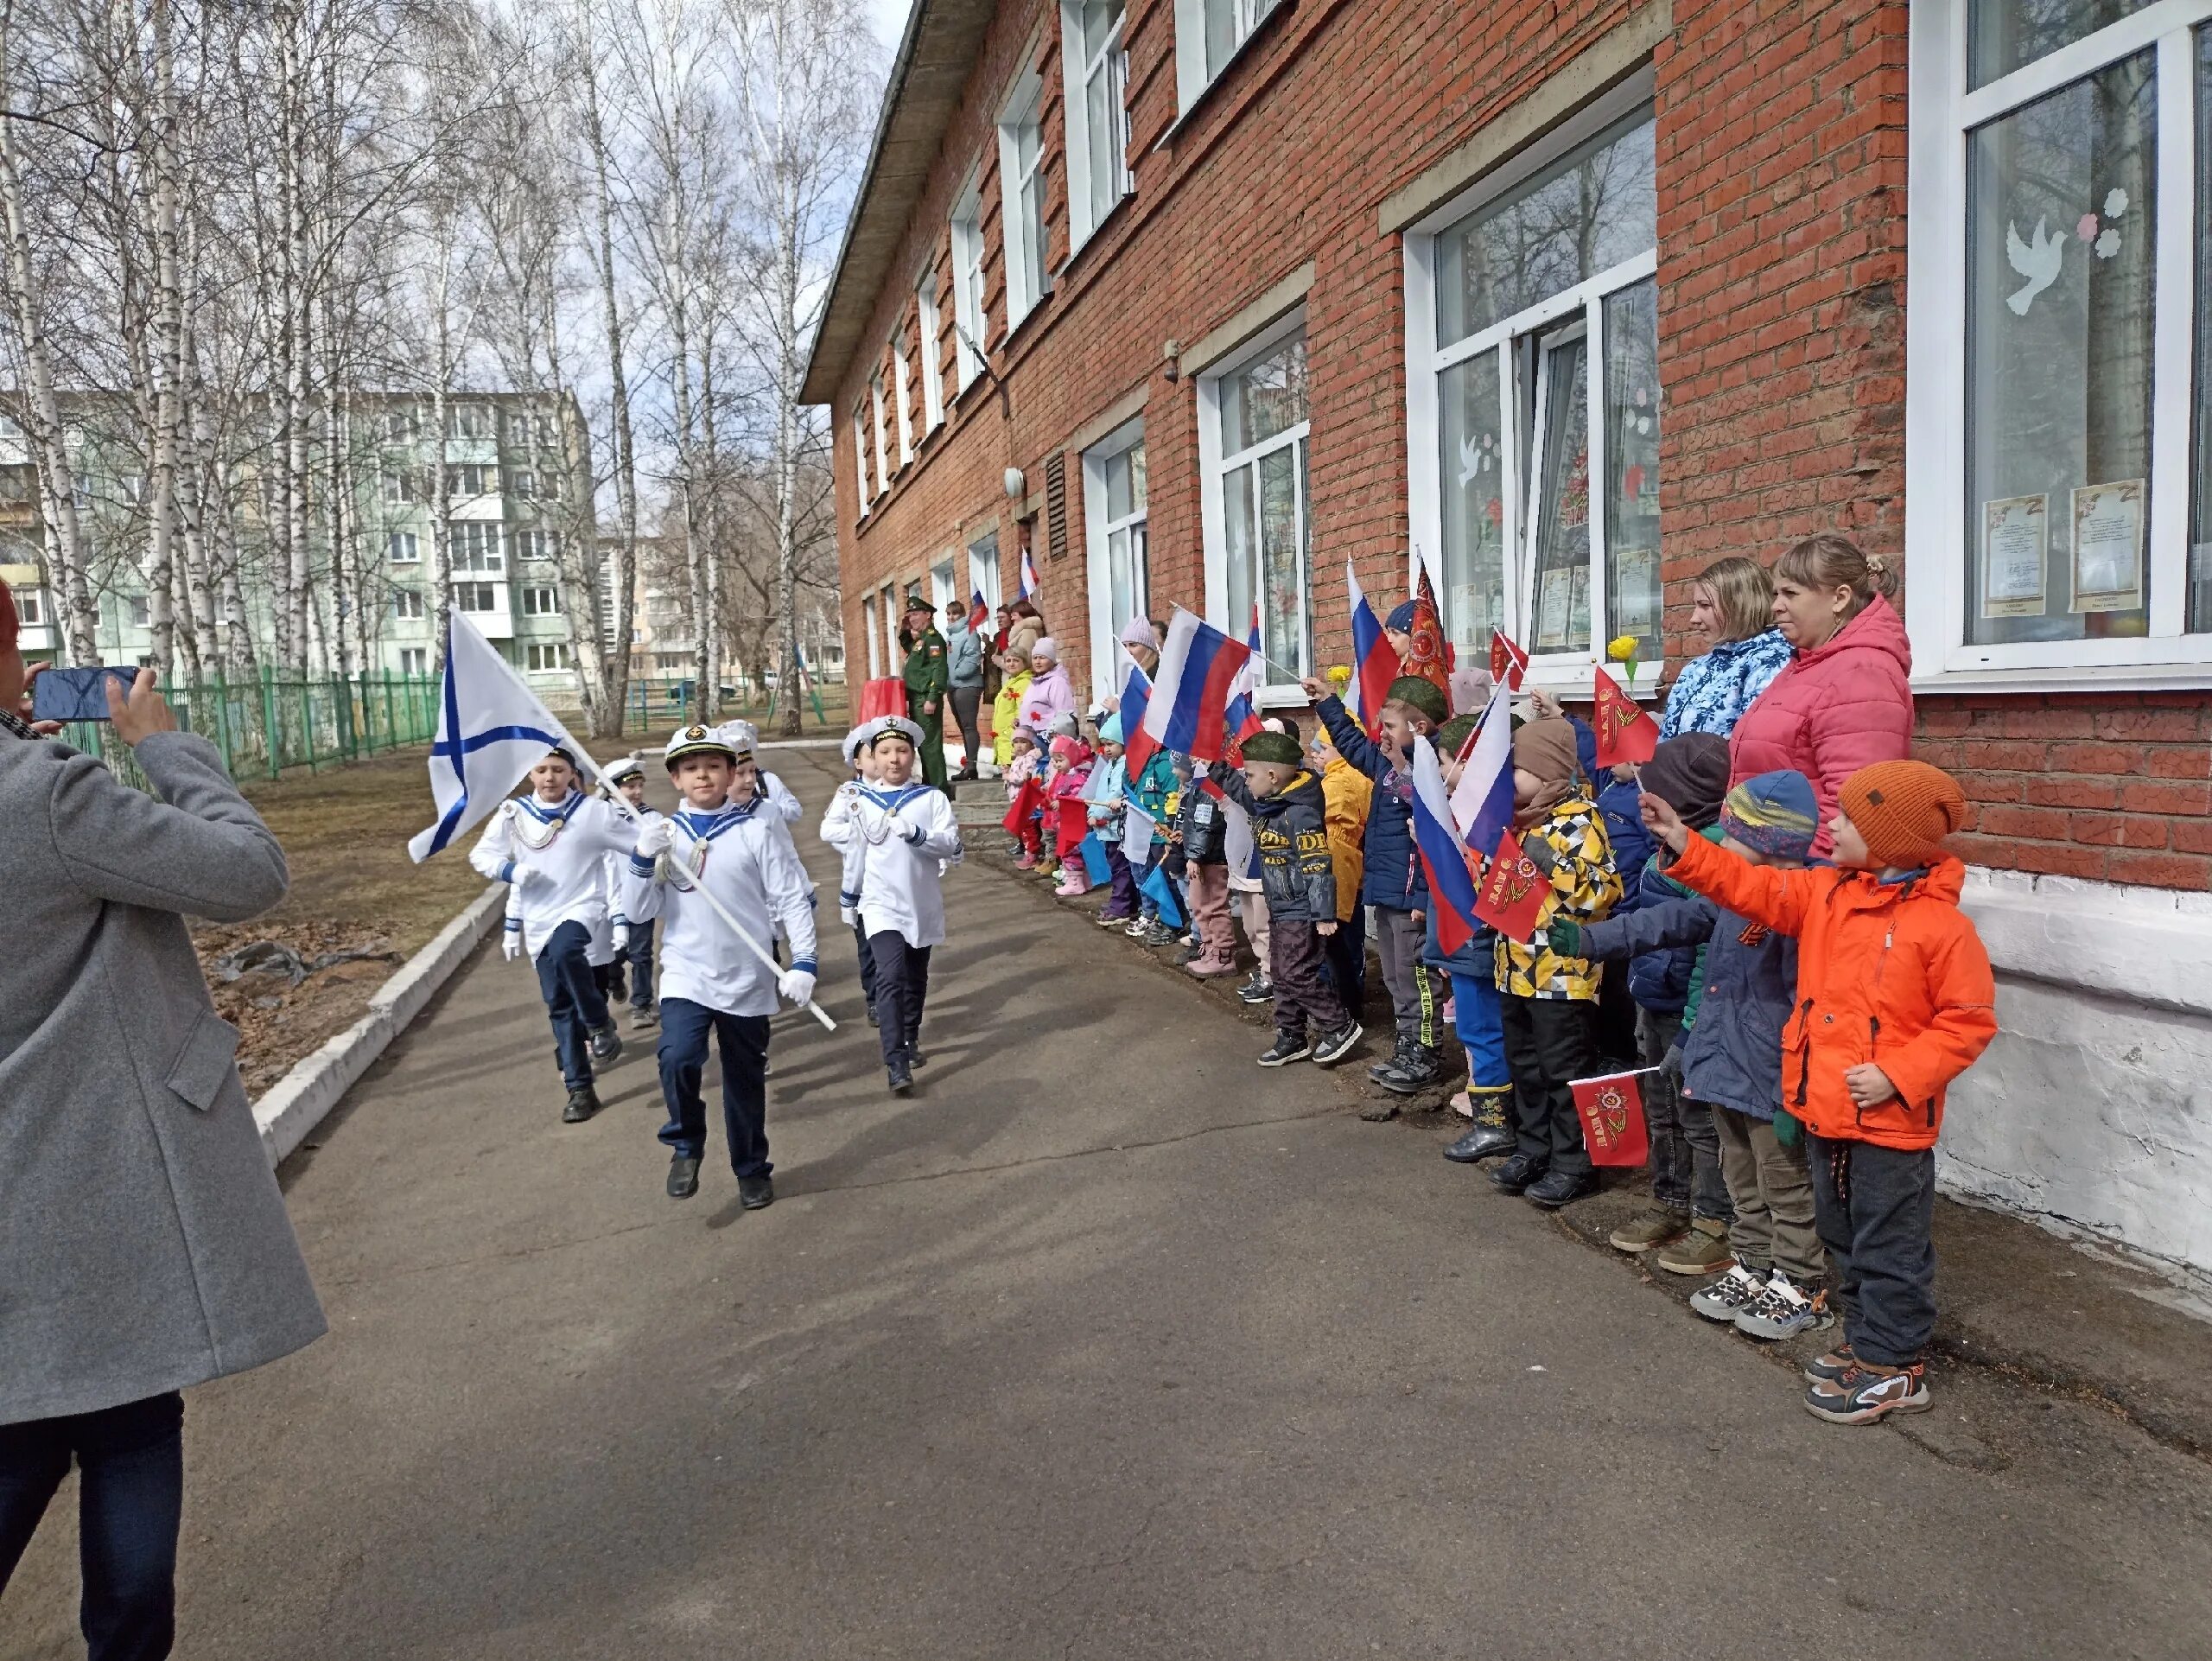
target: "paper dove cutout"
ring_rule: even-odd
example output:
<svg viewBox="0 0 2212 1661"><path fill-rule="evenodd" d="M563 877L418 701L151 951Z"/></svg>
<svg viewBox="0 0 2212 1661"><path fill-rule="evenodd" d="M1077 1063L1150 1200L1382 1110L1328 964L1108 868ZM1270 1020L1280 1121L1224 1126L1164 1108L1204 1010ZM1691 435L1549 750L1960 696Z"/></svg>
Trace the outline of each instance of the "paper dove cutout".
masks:
<svg viewBox="0 0 2212 1661"><path fill-rule="evenodd" d="M2012 222L2008 220L2006 245L2008 262L2014 271L2028 280L2023 287L2007 297L2006 304L2018 315L2024 316L2034 299L2056 281L2060 272L2065 239L2048 234L2046 218L2038 217L2031 242L2023 243Z"/></svg>

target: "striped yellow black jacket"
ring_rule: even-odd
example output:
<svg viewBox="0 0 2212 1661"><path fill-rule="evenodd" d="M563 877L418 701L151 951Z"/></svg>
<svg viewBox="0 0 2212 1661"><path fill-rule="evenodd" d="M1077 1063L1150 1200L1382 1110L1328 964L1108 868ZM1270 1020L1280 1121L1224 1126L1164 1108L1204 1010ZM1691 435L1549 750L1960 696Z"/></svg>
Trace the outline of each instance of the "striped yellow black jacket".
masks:
<svg viewBox="0 0 2212 1661"><path fill-rule="evenodd" d="M1553 808L1549 818L1525 834L1548 843L1557 861L1550 877L1553 893L1528 945L1499 936L1495 947L1496 986L1503 993L1523 997L1593 1001L1598 997L1603 967L1587 959L1564 958L1550 950L1544 924L1560 914L1586 924L1605 917L1624 892L1598 808L1579 793L1565 799Z"/></svg>

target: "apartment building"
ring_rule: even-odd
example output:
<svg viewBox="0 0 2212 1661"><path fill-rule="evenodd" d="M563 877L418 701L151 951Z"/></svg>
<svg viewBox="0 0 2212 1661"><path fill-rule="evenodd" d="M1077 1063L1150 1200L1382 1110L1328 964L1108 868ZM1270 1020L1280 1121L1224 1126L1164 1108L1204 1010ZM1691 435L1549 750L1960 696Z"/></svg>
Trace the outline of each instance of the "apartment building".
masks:
<svg viewBox="0 0 2212 1661"><path fill-rule="evenodd" d="M1078 678L1106 690L1120 621L1181 603L1241 633L1256 602L1268 659L1307 671L1348 656L1344 568L1391 600L1421 560L1463 651L1500 626L1533 649L1535 682L1582 697L1607 639L1633 633L1662 678L1700 647L1686 633L1689 580L1707 561L1840 529L1902 568L1923 753L1958 773L1975 804L1969 901L1999 965L2005 1034L1960 1094L1943 1173L1953 1187L2212 1270L2212 0L918 0L895 63L805 388L833 411L845 628L888 673L899 595L1011 591L1025 553ZM1301 701L1279 670L1264 700Z"/></svg>

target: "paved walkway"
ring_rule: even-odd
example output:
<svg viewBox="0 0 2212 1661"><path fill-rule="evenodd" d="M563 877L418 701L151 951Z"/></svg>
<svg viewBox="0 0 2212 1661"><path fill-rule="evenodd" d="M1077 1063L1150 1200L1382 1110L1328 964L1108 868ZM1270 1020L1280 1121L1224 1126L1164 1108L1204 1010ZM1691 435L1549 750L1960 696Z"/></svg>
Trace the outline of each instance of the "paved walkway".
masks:
<svg viewBox="0 0 2212 1661"><path fill-rule="evenodd" d="M1791 1376L1745 1341L1694 1321L1624 1268L1435 1155L1442 1126L1361 1124L1328 1076L1252 1067L1266 1034L1014 879L971 864L951 879L955 940L940 956L924 1088L903 1103L885 1094L844 940L828 942L823 1000L850 1021L834 1039L800 1018L779 1022L772 1117L779 1203L741 1214L717 1137L699 1199L667 1201L650 1057L621 1062L595 1123L563 1128L544 1022L526 971L481 956L284 1174L334 1330L308 1352L192 1397L181 1654L243 1661L362 1658L1751 1658L1904 1652L1962 1658L2199 1657L2212 1651L2212 1472L2095 1409L1955 1370L1918 1435L1827 1428L1798 1410ZM0 1657L73 1655L70 1536L57 1516L0 1609ZM831 752L773 758L813 809L826 799Z"/></svg>

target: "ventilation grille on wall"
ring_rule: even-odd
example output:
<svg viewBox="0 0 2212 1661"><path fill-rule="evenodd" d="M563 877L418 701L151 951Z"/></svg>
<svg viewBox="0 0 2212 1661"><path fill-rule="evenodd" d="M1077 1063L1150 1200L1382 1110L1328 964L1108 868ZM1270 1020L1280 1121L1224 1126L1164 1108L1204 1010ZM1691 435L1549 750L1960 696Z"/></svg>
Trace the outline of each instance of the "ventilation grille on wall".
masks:
<svg viewBox="0 0 2212 1661"><path fill-rule="evenodd" d="M1065 452L1056 452L1048 460L1046 465L1046 511L1049 557L1056 561L1065 557L1067 509Z"/></svg>

